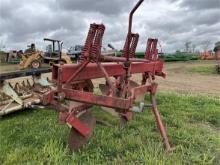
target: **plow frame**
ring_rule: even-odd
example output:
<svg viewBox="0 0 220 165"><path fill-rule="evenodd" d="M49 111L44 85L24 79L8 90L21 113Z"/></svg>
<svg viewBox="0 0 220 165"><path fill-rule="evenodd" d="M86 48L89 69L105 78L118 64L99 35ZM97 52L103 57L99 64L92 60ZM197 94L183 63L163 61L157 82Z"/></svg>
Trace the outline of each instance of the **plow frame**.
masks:
<svg viewBox="0 0 220 165"><path fill-rule="evenodd" d="M121 121L129 121L132 117L132 108L137 96L140 95L145 95L147 92L150 93L150 99L152 111L155 117L156 121L158 127L166 149L171 150L166 131L157 108L155 96L157 89L157 84L154 82L155 76L160 76L164 77L167 76L163 72L163 61L158 59L158 55L157 44L158 40L150 38L147 42L147 46L145 54L145 59L139 59L134 57L139 35L131 32L133 14L143 1L144 0L139 0L130 13L127 37L124 46L121 57L116 57L109 55L101 55L102 39L105 30L105 26L102 24L90 24L90 27L80 59L78 64L53 65L52 72L52 79L57 85L57 89L44 95L44 104L53 104L60 112L60 116L59 118L61 123L66 123L76 130L81 136L88 137L91 131L84 123L78 120L78 116L84 111L87 111L87 106L97 105L112 108L119 114ZM100 95L95 94L92 89L93 89L92 79L96 79L98 78L105 78L106 83L107 93ZM142 81L136 87L131 87L132 80L130 80L131 76L137 73L142 73ZM74 107L75 106L67 106L62 104L66 100L75 101L81 104ZM90 82L85 85L85 81ZM113 77L113 81L110 77Z"/></svg>
<svg viewBox="0 0 220 165"><path fill-rule="evenodd" d="M142 100L143 102L142 107L140 107L138 111L142 111L145 106L144 101L144 95L149 92L151 105L150 106L155 117L155 119L166 149L171 150L166 131L159 112L157 108L156 99L157 85L154 81L157 75L164 78L167 76L163 71L163 61L158 59L158 52L157 45L158 39L148 38L146 45L146 50L144 59L136 58L135 53L139 37L139 34L131 32L133 14L144 0L139 0L130 13L127 37L123 48L121 57L116 57L111 54L101 55L102 40L104 33L106 27L102 24L90 24L90 28L78 64L54 64L52 67L52 80L56 87L51 87L44 93L37 94L39 102L45 105L52 105L60 112L59 117L59 122L65 125L65 123L71 127L72 137L79 137L79 141L70 138L71 144L75 150L82 144L86 142L91 135L95 118L91 119L89 108L96 105L113 109L118 115L122 123L125 123L131 120L135 102ZM2 86L8 78L15 78L21 76L38 76L42 73L46 73L50 71L50 69L40 69L42 70L23 71L7 74L2 74L0 77L0 82ZM102 94L98 94L93 91L94 85L93 87L92 79L105 78L105 84L99 84L103 89L100 87ZM20 98L17 98L17 95L13 93L14 94L13 101L18 103L24 107L28 107L36 103L31 103L26 106ZM134 82L131 78L133 74L139 74L143 77L139 83ZM49 82L42 80L36 80L35 81L42 86L48 86ZM32 92L34 93L33 86L30 86Z"/></svg>

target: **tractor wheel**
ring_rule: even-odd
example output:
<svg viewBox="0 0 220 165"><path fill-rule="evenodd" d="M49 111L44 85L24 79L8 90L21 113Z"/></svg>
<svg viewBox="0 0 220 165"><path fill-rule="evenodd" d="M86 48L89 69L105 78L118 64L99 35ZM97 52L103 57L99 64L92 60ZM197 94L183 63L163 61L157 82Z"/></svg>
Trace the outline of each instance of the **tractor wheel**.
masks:
<svg viewBox="0 0 220 165"><path fill-rule="evenodd" d="M62 65L68 63L64 60L62 59L57 62Z"/></svg>
<svg viewBox="0 0 220 165"><path fill-rule="evenodd" d="M90 133L88 137L85 137L80 134L76 129L72 128L71 128L68 141L69 147L71 151L74 151L80 148L80 147L88 142L92 134L94 127L95 129L96 122L95 118L89 110L86 111L86 112L82 114L79 118L79 120L83 123L90 129Z"/></svg>
<svg viewBox="0 0 220 165"><path fill-rule="evenodd" d="M31 63L31 68L35 69L40 68L41 63L40 62L39 60L33 60Z"/></svg>

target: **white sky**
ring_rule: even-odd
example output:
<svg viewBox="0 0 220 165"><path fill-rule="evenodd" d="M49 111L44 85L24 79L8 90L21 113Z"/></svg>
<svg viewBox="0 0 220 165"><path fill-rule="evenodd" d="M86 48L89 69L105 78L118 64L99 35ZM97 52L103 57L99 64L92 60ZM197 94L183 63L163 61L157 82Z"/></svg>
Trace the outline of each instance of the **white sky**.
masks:
<svg viewBox="0 0 220 165"><path fill-rule="evenodd" d="M0 0L0 46L5 45L7 49L25 49L27 44L36 43L37 48L42 50L45 46L42 38L50 38L59 39L64 42L64 48L68 48L76 44L84 44L85 38L87 34L90 23L104 23L106 27L103 42L104 47L109 43L118 49L122 49L125 39L127 33L128 15L136 0L61 0L34 0L30 1L26 0ZM145 50L146 41L148 37L159 39L164 52L171 52L184 49L184 42L189 41L196 45L196 49L201 49L201 43L206 40L211 40L209 48L212 49L214 43L220 40L220 0L145 0L137 11L134 16L132 31L140 34L138 50Z"/></svg>

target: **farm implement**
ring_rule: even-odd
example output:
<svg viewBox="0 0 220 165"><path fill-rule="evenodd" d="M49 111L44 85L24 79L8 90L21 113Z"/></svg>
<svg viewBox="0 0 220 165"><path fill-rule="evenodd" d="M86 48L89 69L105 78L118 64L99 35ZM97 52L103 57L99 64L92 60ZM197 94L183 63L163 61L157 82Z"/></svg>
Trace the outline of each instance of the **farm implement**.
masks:
<svg viewBox="0 0 220 165"><path fill-rule="evenodd" d="M60 123L65 123L71 127L69 138L69 146L71 150L77 149L87 142L91 135L96 122L90 110L93 105L102 106L104 110L117 113L120 119L120 126L124 126L127 122L131 120L133 111L140 112L147 106L144 102L144 97L146 93L150 94L150 106L154 115L166 149L171 150L166 131L157 108L155 96L157 91L157 83L154 82L156 76L166 77L163 71L163 61L158 60L157 39L148 39L147 46L144 59L135 58L135 51L137 46L139 35L131 32L133 14L143 1L144 0L139 0L130 13L129 18L129 23L127 36L122 53L122 57L117 57L109 55L101 55L102 40L104 33L106 27L102 24L91 24L88 33L78 64L66 64L62 65L56 64L52 66L52 80L57 86L56 90L50 90L48 93L44 94L43 103L45 105L52 104L59 112L60 110L59 119ZM94 86L92 80L99 78L105 78L105 84L99 84L101 94L94 93ZM138 83L131 80L132 75L138 73L142 76L142 81ZM139 107L133 105L136 102L141 102Z"/></svg>
<svg viewBox="0 0 220 165"><path fill-rule="evenodd" d="M148 39L144 58L142 59L134 57L138 41L139 34L132 32L132 21L133 15L136 10L144 0L139 0L130 13L127 37L123 48L121 57L116 57L112 54L103 55L101 52L102 40L104 33L106 27L102 24L91 24L88 33L78 64L54 64L52 67L52 81L56 87L46 86L48 89L43 92L40 98L40 104L45 105L52 105L55 109L59 111L59 122L62 124L66 124L71 127L68 142L70 150L76 150L89 141L96 123L96 120L91 111L92 111L91 106L96 105L101 106L103 110L111 113L120 118L119 126L123 128L130 119L131 121L133 112L142 112L146 107L150 107L155 117L156 122L166 150L171 150L166 131L159 112L157 108L156 99L157 88L158 84L154 81L157 76L165 77L165 73L163 71L163 61L158 59L157 39ZM105 79L104 83L99 83L99 92L96 91L94 87L94 80L100 78ZM139 74L141 77L141 82L136 82L131 79L133 74ZM144 98L147 93L150 95L150 104L145 103ZM136 106L138 102L140 106Z"/></svg>
<svg viewBox="0 0 220 165"><path fill-rule="evenodd" d="M41 103L41 95L46 92L52 89L53 85L52 84L48 82L48 76L42 76L42 74L51 72L49 68L40 68L42 69L35 70L21 71L17 71L8 73L4 73L0 75L0 117L7 114L11 113L15 111L21 110L25 108L30 108Z"/></svg>

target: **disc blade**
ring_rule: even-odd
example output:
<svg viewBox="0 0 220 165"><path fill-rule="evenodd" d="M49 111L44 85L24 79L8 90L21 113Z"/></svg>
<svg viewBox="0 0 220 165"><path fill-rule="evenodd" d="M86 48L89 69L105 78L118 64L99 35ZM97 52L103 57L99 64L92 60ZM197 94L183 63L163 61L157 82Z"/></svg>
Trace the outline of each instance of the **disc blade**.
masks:
<svg viewBox="0 0 220 165"><path fill-rule="evenodd" d="M93 130L95 127L96 122L95 118L89 110L87 110L87 111L80 116L79 115L79 120L83 123L90 129L90 133L88 137L85 137L81 135L78 131L73 128L71 128L68 141L69 147L71 151L73 151L79 149L80 147L88 142L92 134Z"/></svg>
<svg viewBox="0 0 220 165"><path fill-rule="evenodd" d="M109 90L109 86L108 86L104 84L99 84L99 86L100 90L103 95L108 95ZM100 107L105 111L109 113L113 116L117 116L118 118L118 114L115 110L115 109L102 106Z"/></svg>
<svg viewBox="0 0 220 165"><path fill-rule="evenodd" d="M109 86L108 86L104 84L99 84L99 88L102 94L104 95L108 95L109 89L110 89Z"/></svg>
<svg viewBox="0 0 220 165"><path fill-rule="evenodd" d="M126 126L128 121L127 121L125 117L121 116L120 115L119 128L122 129L126 127L124 126Z"/></svg>
<svg viewBox="0 0 220 165"><path fill-rule="evenodd" d="M132 80L130 80L129 83L129 88L131 89L135 87L138 87L140 85L138 83Z"/></svg>
<svg viewBox="0 0 220 165"><path fill-rule="evenodd" d="M138 95L137 95L135 99L136 102L139 102L144 100L145 93L143 93ZM132 80L131 79L129 85L130 89L140 86L139 84Z"/></svg>

